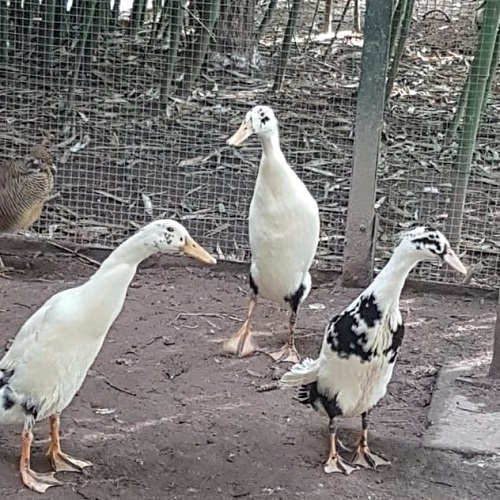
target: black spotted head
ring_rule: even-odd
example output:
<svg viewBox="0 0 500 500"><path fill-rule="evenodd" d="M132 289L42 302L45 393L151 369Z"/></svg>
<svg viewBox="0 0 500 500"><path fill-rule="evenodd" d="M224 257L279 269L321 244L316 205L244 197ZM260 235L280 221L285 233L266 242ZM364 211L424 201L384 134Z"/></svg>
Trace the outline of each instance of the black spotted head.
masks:
<svg viewBox="0 0 500 500"><path fill-rule="evenodd" d="M439 230L428 226L421 226L405 232L401 236L401 241L398 247L398 250L414 254L418 261L439 259L445 262L460 273L467 274L467 270L457 255L452 249L448 240Z"/></svg>
<svg viewBox="0 0 500 500"><path fill-rule="evenodd" d="M216 264L216 259L210 255L207 251L193 240L184 226L175 220L169 219L161 219L150 223L142 228L139 233L141 243L150 248L154 249L153 253L160 252L181 252L202 262L208 264Z"/></svg>
<svg viewBox="0 0 500 500"><path fill-rule="evenodd" d="M236 146L240 145L254 133L260 136L277 132L278 127L278 123L273 111L270 107L258 105L252 108L246 115L237 132L230 137L227 142L229 145Z"/></svg>

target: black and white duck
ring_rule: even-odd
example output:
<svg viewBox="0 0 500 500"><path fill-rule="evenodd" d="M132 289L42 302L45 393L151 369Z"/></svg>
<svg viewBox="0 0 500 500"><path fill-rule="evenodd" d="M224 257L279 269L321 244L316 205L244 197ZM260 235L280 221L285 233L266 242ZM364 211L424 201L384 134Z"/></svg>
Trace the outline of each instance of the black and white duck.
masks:
<svg viewBox="0 0 500 500"><path fill-rule="evenodd" d="M242 357L251 355L259 349L250 329L250 322L259 296L280 304L288 304L291 310L289 321L289 339L279 351L268 353L277 361L297 362L299 358L295 345L294 334L297 314L300 306L309 294L311 287L311 278L309 270L313 262L319 240L320 222L318 206L314 198L286 160L280 146L277 120L272 109L265 106L256 106L249 111L237 132L228 140L228 144L238 146L254 133L259 137L262 147L262 156L249 213L249 239L251 251L250 283L251 297L246 320L239 331L224 343L224 351Z"/></svg>
<svg viewBox="0 0 500 500"><path fill-rule="evenodd" d="M59 415L68 406L83 383L88 371L101 349L107 333L123 308L128 288L140 263L149 256L161 252L182 252L207 264L215 264L216 260L190 237L186 229L176 221L166 219L152 222L134 234L114 250L91 277L80 286L62 291L49 298L22 326L9 350L0 362L0 424L23 424L20 470L22 480L28 488L43 494L51 486L61 484L52 473L40 474L30 468L30 451L33 438L33 428L36 422L49 418L51 441L47 454L54 471L80 471L92 463L73 458L61 451L59 436Z"/></svg>
<svg viewBox="0 0 500 500"><path fill-rule="evenodd" d="M386 394L388 384L391 379L397 355L404 336L404 326L399 307L400 295L408 274L421 261L439 258L460 273L466 274L466 269L441 231L428 227L419 227L403 233L401 240L387 264L368 287L345 309L331 320L326 328L320 354L316 360L306 359L295 365L280 380L280 386L300 386L298 400L318 410L324 410L329 418L329 454L323 470L328 473L337 472L348 474L359 467L375 468L380 465L389 465L388 461L372 452L368 445L368 413ZM362 416L362 431L353 460L349 462L341 458L337 452L336 440L337 428L336 417Z"/></svg>

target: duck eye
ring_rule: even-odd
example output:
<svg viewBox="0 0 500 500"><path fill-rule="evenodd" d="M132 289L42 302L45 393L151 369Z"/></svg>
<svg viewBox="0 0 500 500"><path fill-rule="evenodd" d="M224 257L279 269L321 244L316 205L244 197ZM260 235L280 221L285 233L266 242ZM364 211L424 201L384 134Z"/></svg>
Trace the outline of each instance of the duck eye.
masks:
<svg viewBox="0 0 500 500"><path fill-rule="evenodd" d="M175 232L174 231L173 227L167 227L167 231L171 233Z"/></svg>

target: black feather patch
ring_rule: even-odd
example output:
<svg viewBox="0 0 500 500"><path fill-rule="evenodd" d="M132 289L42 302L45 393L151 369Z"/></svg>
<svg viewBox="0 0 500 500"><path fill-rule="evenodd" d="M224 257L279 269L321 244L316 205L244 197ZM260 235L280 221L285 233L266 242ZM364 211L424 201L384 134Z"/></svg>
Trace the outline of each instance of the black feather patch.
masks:
<svg viewBox="0 0 500 500"><path fill-rule="evenodd" d="M4 387L5 385L9 383L10 380L14 373L13 369L10 370L0 369L0 388Z"/></svg>
<svg viewBox="0 0 500 500"><path fill-rule="evenodd" d="M357 356L363 361L368 361L372 359L373 355L373 351L366 348L367 337L365 333L359 333L356 331L359 326L359 322L351 312L346 311L338 317L334 324L330 323L330 325L327 337L327 341L330 345L332 350L338 354L341 359L346 359L352 356Z"/></svg>
<svg viewBox="0 0 500 500"><path fill-rule="evenodd" d="M262 125L265 125L270 119L265 113L263 110L259 110L259 115L261 122Z"/></svg>
<svg viewBox="0 0 500 500"><path fill-rule="evenodd" d="M301 386L298 391L297 400L301 403L307 405L311 405L317 400L319 396L317 390L317 385L316 382Z"/></svg>
<svg viewBox="0 0 500 500"><path fill-rule="evenodd" d="M446 253L448 249L446 244L439 239L436 233L431 232L424 236L413 239L412 241L416 246L416 248L420 250L425 248L435 254L442 257Z"/></svg>
<svg viewBox="0 0 500 500"><path fill-rule="evenodd" d="M258 293L258 288L250 272L249 275L249 285L254 294L257 295Z"/></svg>
<svg viewBox="0 0 500 500"><path fill-rule="evenodd" d="M327 413L330 418L342 415L342 412L338 406L336 400L336 396L334 399L330 399L319 392L316 381L309 384L301 386L299 389L297 399L301 403L312 406L315 410L319 410L321 406Z"/></svg>
<svg viewBox="0 0 500 500"><path fill-rule="evenodd" d="M33 403L29 402L25 402L21 405L24 411L27 415L31 416L35 419L37 418L38 414L38 410L36 406Z"/></svg>
<svg viewBox="0 0 500 500"><path fill-rule="evenodd" d="M2 401L4 410L6 411L10 409L14 406L16 402L12 391L7 385L4 390L3 399Z"/></svg>
<svg viewBox="0 0 500 500"><path fill-rule="evenodd" d="M402 323L398 325L397 330L392 332L392 341L390 346L384 351L384 355L389 356L389 362L391 363L395 362L395 360L404 337L404 324Z"/></svg>
<svg viewBox="0 0 500 500"><path fill-rule="evenodd" d="M301 303L305 291L305 287L302 283L296 292L284 298L286 302L290 303L292 309L296 314Z"/></svg>
<svg viewBox="0 0 500 500"><path fill-rule="evenodd" d="M361 319L365 321L366 325L370 328L374 327L377 321L380 321L381 317L382 317L381 312L376 302L376 300L373 294L370 294L369 296L361 298L356 312L358 313Z"/></svg>
<svg viewBox="0 0 500 500"><path fill-rule="evenodd" d="M338 354L341 358L346 359L352 356L356 356L360 358L362 362L369 361L372 359L375 353L371 348L367 348L367 330L374 327L382 319L382 313L373 294L361 297L359 301L355 303L353 307L334 317L331 321L328 327L327 341L330 345L332 350Z"/></svg>

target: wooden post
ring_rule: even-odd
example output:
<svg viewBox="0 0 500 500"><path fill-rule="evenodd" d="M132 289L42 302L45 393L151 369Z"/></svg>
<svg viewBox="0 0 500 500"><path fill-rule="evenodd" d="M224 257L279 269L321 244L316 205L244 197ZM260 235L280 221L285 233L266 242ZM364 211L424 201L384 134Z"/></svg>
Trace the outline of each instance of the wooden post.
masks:
<svg viewBox="0 0 500 500"><path fill-rule="evenodd" d="M496 311L496 321L494 329L494 336L493 355L492 360L489 371L489 376L493 378L500 378L500 292L499 294L498 301Z"/></svg>
<svg viewBox="0 0 500 500"><path fill-rule="evenodd" d="M362 56L356 116L354 154L346 229L346 239L344 251L343 286L365 287L372 280L375 233L376 225L374 207L376 192L376 184L380 139L385 101L385 92L393 2L385 0L367 0L364 31L364 44Z"/></svg>

